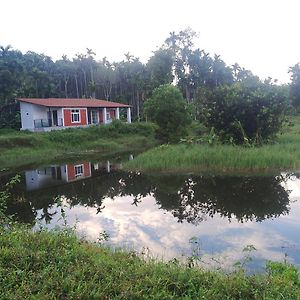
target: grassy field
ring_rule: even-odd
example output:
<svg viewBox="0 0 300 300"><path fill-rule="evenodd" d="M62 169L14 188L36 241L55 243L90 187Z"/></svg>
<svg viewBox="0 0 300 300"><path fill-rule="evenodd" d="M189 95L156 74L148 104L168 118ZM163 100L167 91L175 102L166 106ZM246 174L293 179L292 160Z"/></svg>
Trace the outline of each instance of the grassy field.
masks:
<svg viewBox="0 0 300 300"><path fill-rule="evenodd" d="M76 157L84 155L85 157L95 155L111 155L118 153L132 151L140 151L154 146L157 142L154 137L154 128L153 124L138 123L132 124L116 122L109 125L104 126L96 126L83 129L70 129L45 133L41 133L23 132L11 130L0 130L0 149L1 153L0 160L0 164L1 168L12 168L15 166L24 166L32 164L39 164L61 159L67 160L69 158Z"/></svg>
<svg viewBox="0 0 300 300"><path fill-rule="evenodd" d="M131 170L154 172L201 172L224 173L266 173L282 171L295 171L300 170L300 116L291 118L291 120L294 126L285 128L283 134L279 135L277 140L272 144L266 145L259 147L248 148L240 146L223 145L193 144L162 145L141 154L133 161L126 163L125 168Z"/></svg>
<svg viewBox="0 0 300 300"><path fill-rule="evenodd" d="M272 262L268 263L265 274L247 276L243 269L229 274L219 271L209 271L194 267L183 266L173 262L168 263L156 261L145 262L133 252L113 251L103 246L86 242L77 238L71 230L48 231L32 232L32 230L20 227L9 229L0 229L0 299L140 299L281 299L300 299L300 282L299 271L292 265Z"/></svg>
<svg viewBox="0 0 300 300"><path fill-rule="evenodd" d="M294 126L285 128L283 132L273 144L250 148L239 146L224 145L218 144L213 145L205 144L191 144L163 145L153 148L158 143L155 137L153 124L139 123L129 124L117 122L111 125L94 127L83 129L74 129L44 133L21 132L10 130L0 130L0 168L12 168L16 166L27 166L34 164L51 163L53 160L57 161L77 158L81 156L90 157L94 155L112 155L131 151L140 152L152 148L152 149L140 154L136 159L125 164L125 169L152 172L178 172L185 173L189 172L218 173L271 173L281 171L298 171L300 167L300 116L290 118Z"/></svg>

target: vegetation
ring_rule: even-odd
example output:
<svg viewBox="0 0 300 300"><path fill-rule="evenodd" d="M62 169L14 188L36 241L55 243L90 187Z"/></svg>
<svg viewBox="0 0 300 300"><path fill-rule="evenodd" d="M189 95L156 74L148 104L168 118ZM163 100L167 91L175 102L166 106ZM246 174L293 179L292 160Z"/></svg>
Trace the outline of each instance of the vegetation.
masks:
<svg viewBox="0 0 300 300"><path fill-rule="evenodd" d="M229 86L222 86L212 90L206 90L199 94L198 105L201 112L201 117L208 128L213 128L223 142L248 145L253 144L261 144L275 138L276 134L281 130L282 126L286 119L285 115L287 108L287 95L285 89L275 85L252 80L251 82L246 81Z"/></svg>
<svg viewBox="0 0 300 300"><path fill-rule="evenodd" d="M154 52L147 63L143 64L140 60L129 53L126 54L124 60L117 62L109 62L106 57L99 61L95 60L95 54L92 50L87 48L85 53L78 54L71 59L65 56L54 62L49 56L31 51L24 54L9 47L0 47L0 127L11 128L19 128L20 119L18 113L18 107L15 102L16 97L42 98L53 97L78 98L87 98L92 97L125 103L133 106L133 117L140 120L143 116L143 109L145 101L151 97L154 89L164 84L172 84L175 78L178 87L183 94L188 103L193 100L198 89L202 87L213 88L223 85L229 85L244 78L253 77L252 73L236 64L230 67L217 55L212 57L203 50L194 48L194 39L197 35L192 30L188 29L177 33L172 32L158 50Z"/></svg>
<svg viewBox="0 0 300 300"><path fill-rule="evenodd" d="M297 64L290 68L289 72L291 73L291 80L290 95L292 100L292 104L295 109L295 110L299 112L300 106L300 63L297 63Z"/></svg>
<svg viewBox="0 0 300 300"><path fill-rule="evenodd" d="M146 102L145 107L145 113L147 117L158 125L157 132L158 138L164 142L178 142L180 138L187 134L187 130L186 132L187 126L191 121L191 119L182 95L179 89L171 85L163 85L154 90L152 97Z"/></svg>
<svg viewBox="0 0 300 300"><path fill-rule="evenodd" d="M214 136L210 133L200 139L195 140L203 144L194 144L192 138L190 142L187 139L184 143L177 145L163 145L148 151L141 154L133 161L126 163L126 169L143 171L160 172L209 172L213 173L232 172L237 173L270 172L296 170L300 168L300 116L289 119L294 123L294 127L286 127L284 133L280 136L274 144L269 144L258 147L246 147L231 145L226 145L218 143Z"/></svg>
<svg viewBox="0 0 300 300"><path fill-rule="evenodd" d="M250 222L261 222L265 220L278 218L290 213L290 190L285 189L285 183L289 180L294 180L296 175L299 180L300 174L278 174L263 176L240 176L236 175L228 176L204 176L200 174L178 174L156 175L139 173L118 171L114 170L113 172L105 173L88 179L83 182L79 180L60 185L45 188L33 191L26 191L23 180L15 184L6 200L7 204L3 210L6 215L13 215L16 221L32 225L55 223L59 216L63 215L66 207L72 208L78 206L95 209L99 214L103 211L107 198L115 199L122 195L132 200L132 205L139 206L144 206L150 197L154 199L159 209L172 215L179 222L190 223L196 225L204 223L210 218L220 217L224 220L232 220L243 223ZM9 175L0 177L0 190L8 190ZM66 202L60 199L67 199Z"/></svg>
<svg viewBox="0 0 300 300"><path fill-rule="evenodd" d="M91 244L77 238L71 230L50 231L42 230L35 233L28 229L15 227L8 229L2 227L0 237L1 246L0 251L0 263L1 285L0 298L5 299L60 299L64 298L73 299L188 299L299 299L300 293L299 271L293 265L271 262L267 264L266 274L249 276L241 270L228 274L218 271L208 271L198 268L181 266L174 262L167 263L155 261L146 262L133 253L118 250L114 251L104 247Z"/></svg>
<svg viewBox="0 0 300 300"><path fill-rule="evenodd" d="M115 121L108 125L94 126L87 128L83 128L69 129L44 133L34 133L26 131L5 130L5 129L0 130L0 147L1 151L0 162L2 168L47 162L50 160L62 158L65 160L73 156L83 155L104 154L109 154L132 151L140 151L149 147L154 146L157 142L154 137L155 126L150 123L135 123L130 124L119 121Z"/></svg>

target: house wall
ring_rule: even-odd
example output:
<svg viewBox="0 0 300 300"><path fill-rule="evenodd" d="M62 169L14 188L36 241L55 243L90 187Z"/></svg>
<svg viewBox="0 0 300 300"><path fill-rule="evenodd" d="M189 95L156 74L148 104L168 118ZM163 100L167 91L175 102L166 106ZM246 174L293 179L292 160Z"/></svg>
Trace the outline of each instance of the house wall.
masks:
<svg viewBox="0 0 300 300"><path fill-rule="evenodd" d="M62 166L50 166L50 167L29 171L25 171L25 175L26 189L27 191L36 190L48 186L60 184L67 181L66 178L66 169ZM61 174L61 178L53 177L52 170L54 168L60 168Z"/></svg>
<svg viewBox="0 0 300 300"><path fill-rule="evenodd" d="M34 124L34 120L43 119L48 119L48 117L47 113L49 110L49 108L42 106L32 104L24 102L20 102L21 122L21 130L33 130L35 129ZM63 118L62 109L63 108L50 108L50 111L57 110L57 113L59 121Z"/></svg>
<svg viewBox="0 0 300 300"><path fill-rule="evenodd" d="M46 119L47 117L47 108L45 107L32 104L23 102L20 102L21 122L21 126L22 124L21 130L33 130L34 128L34 120L37 119Z"/></svg>
<svg viewBox="0 0 300 300"><path fill-rule="evenodd" d="M84 178L92 176L91 175L91 166L89 162L85 162L77 165L79 165L83 165L83 175L79 177L76 178L75 171L75 167L76 165L70 164L66 165L67 171L67 180L68 182L73 181L75 180Z"/></svg>
<svg viewBox="0 0 300 300"><path fill-rule="evenodd" d="M59 126L63 125L63 123L61 125L61 119L62 121L63 122L63 110L64 109L60 108L51 107L50 110L51 112L56 110L57 111L58 121ZM49 109L48 107L46 111L48 111L49 111ZM52 120L53 122L53 117L51 114ZM47 112L46 113L46 117L44 118L47 118Z"/></svg>
<svg viewBox="0 0 300 300"><path fill-rule="evenodd" d="M88 118L87 116L88 112L88 108L62 108L52 107L50 108L29 103L24 102L20 102L21 120L22 125L21 130L42 131L47 131L63 129L65 127L77 127L75 126L83 127L88 125ZM34 127L34 120L44 119L48 119L48 113L49 109L52 113L56 109L58 118L58 126L47 127L37 128ZM80 113L80 122L74 123L71 122L71 109L79 109ZM107 108L106 110L109 117L106 121L106 123L110 123L117 115L115 109ZM99 110L99 124L104 123L103 108ZM130 113L127 120L129 123L131 122ZM127 110L130 112L130 109Z"/></svg>
<svg viewBox="0 0 300 300"><path fill-rule="evenodd" d="M114 109L110 109L109 114L110 114L110 118L113 119L115 119L115 110Z"/></svg>
<svg viewBox="0 0 300 300"><path fill-rule="evenodd" d="M79 109L80 113L80 122L72 123L71 114L72 108L64 108L63 110L64 126L74 126L83 125L87 125L87 109L85 108L81 108ZM77 109L78 108L73 108L73 109Z"/></svg>
<svg viewBox="0 0 300 300"><path fill-rule="evenodd" d="M29 129L33 129L33 105L31 104L20 102L21 123L21 130Z"/></svg>

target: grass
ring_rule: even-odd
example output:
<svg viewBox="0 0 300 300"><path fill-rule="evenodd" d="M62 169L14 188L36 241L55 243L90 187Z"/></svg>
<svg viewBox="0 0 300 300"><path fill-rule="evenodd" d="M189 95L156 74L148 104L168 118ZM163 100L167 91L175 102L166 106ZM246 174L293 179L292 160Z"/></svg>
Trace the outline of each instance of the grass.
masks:
<svg viewBox="0 0 300 300"><path fill-rule="evenodd" d="M38 233L20 226L9 229L0 229L0 299L7 299L215 299L300 299L300 284L299 271L292 265L272 262L268 263L265 274L247 275L241 270L228 274L221 271L210 271L194 267L186 267L173 262L150 261L146 262L134 253L117 250L112 250L103 246L86 242L77 238L72 230L67 229L55 231L40 230Z"/></svg>
<svg viewBox="0 0 300 300"><path fill-rule="evenodd" d="M9 130L0 130L0 152L1 150L0 162L1 168L11 168L15 166L24 166L36 163L44 163L62 158L65 160L71 157L83 155L106 154L112 154L131 151L140 151L153 146L157 143L154 137L154 128L153 124L138 123L132 124L118 122L114 122L109 125L95 126L83 129L71 129L41 133L24 132Z"/></svg>
<svg viewBox="0 0 300 300"><path fill-rule="evenodd" d="M214 145L202 144L191 144L163 145L145 152L140 155L133 161L126 163L125 169L153 172L189 172L238 173L259 173L285 171L294 171L300 169L300 116L290 118L295 126L285 128L284 133L280 135L274 144L270 144L259 147L248 148L240 146L222 145L218 144Z"/></svg>

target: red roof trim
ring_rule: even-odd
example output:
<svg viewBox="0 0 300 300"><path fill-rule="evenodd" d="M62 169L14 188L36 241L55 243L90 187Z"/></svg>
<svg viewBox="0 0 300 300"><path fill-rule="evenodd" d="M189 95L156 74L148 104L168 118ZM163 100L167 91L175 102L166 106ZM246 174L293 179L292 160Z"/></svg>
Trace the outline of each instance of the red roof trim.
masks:
<svg viewBox="0 0 300 300"><path fill-rule="evenodd" d="M104 107L110 108L125 107L130 107L132 106L120 103L108 101L88 98L88 99L66 98L17 98L17 100L28 103L49 107Z"/></svg>

